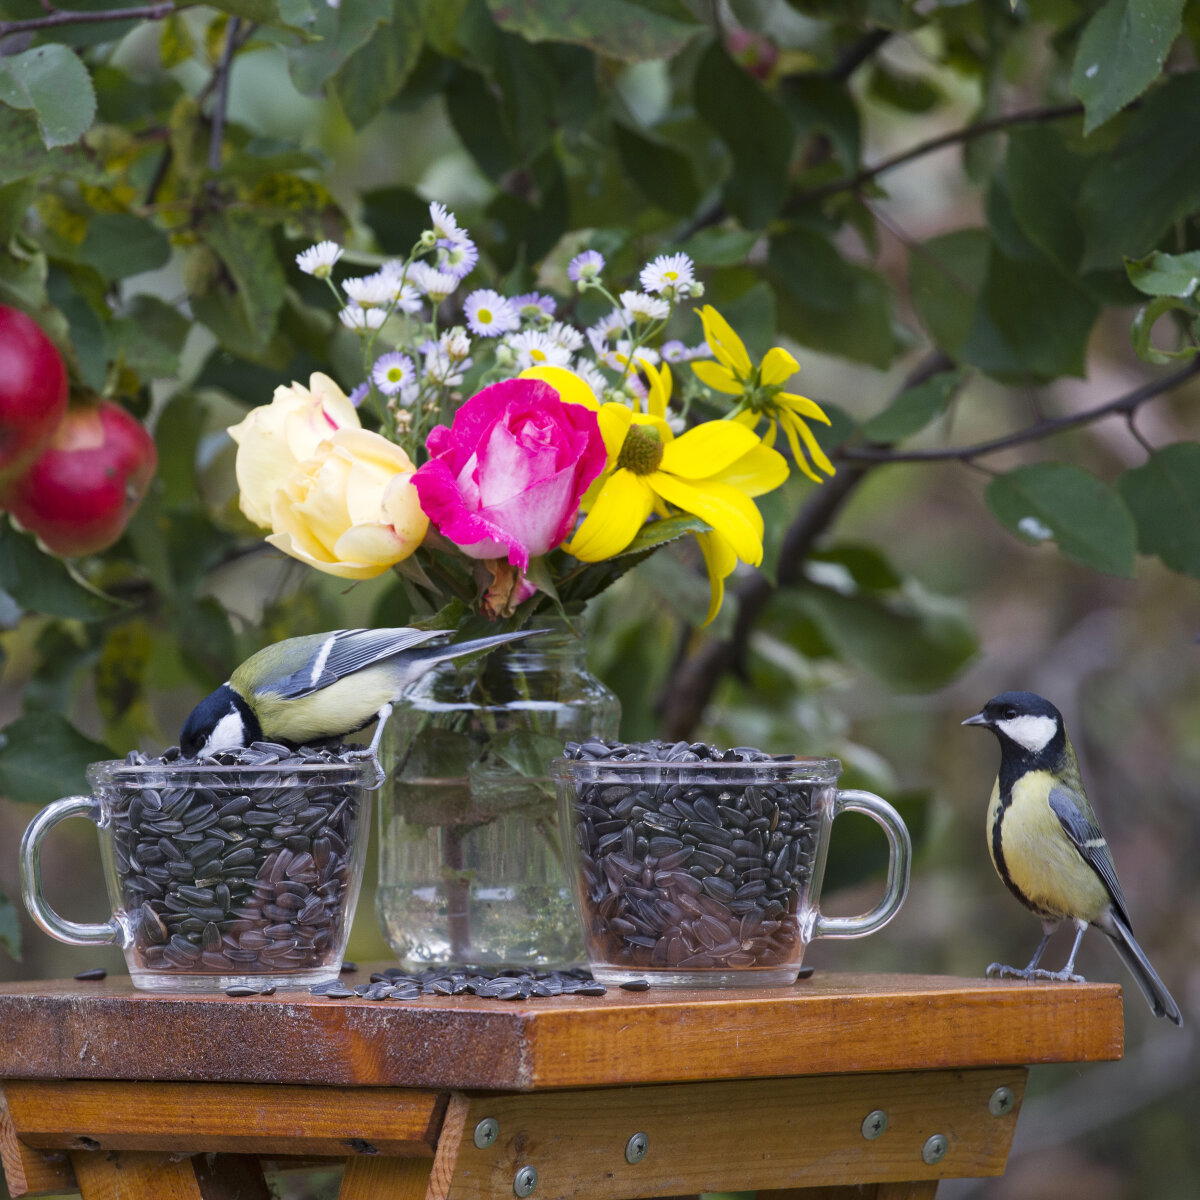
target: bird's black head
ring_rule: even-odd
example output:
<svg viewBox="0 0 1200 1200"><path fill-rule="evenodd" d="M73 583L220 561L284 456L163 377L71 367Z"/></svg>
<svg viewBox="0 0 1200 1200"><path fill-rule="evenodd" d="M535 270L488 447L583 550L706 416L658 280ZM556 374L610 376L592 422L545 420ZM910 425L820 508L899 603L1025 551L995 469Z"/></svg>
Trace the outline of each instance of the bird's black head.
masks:
<svg viewBox="0 0 1200 1200"><path fill-rule="evenodd" d="M262 737L261 727L254 713L241 695L228 685L224 684L204 698L192 711L183 725L180 736L180 748L183 756L191 758L228 748L243 747Z"/></svg>
<svg viewBox="0 0 1200 1200"><path fill-rule="evenodd" d="M1012 753L1037 759L1054 760L1061 754L1065 743L1064 725L1060 712L1052 703L1034 692L1010 691L998 695L989 701L980 712L961 723L989 728L997 735L1005 755Z"/></svg>

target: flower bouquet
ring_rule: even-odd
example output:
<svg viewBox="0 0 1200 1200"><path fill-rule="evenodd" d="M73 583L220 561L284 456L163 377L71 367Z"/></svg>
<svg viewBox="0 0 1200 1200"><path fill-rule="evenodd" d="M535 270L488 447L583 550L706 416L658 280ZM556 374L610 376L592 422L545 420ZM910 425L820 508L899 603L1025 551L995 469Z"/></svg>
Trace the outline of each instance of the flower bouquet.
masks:
<svg viewBox="0 0 1200 1200"><path fill-rule="evenodd" d="M324 241L297 256L298 268L328 284L341 323L361 344L362 378L347 394L324 373L284 388L233 428L241 509L279 550L323 572L356 581L396 571L408 595L413 623L475 635L479 630L553 624L569 640L584 604L649 555L683 537L695 538L709 578L708 622L721 607L725 581L740 562L758 566L763 554L763 519L754 500L785 482L790 465L774 445L782 428L795 467L817 482L834 471L807 424L828 419L816 403L784 389L799 364L780 346L755 363L738 335L711 305L697 310L704 338L693 345L663 336L704 291L686 254L659 255L640 270L640 290L610 291L603 255L586 249L566 266L570 296L535 291L513 296L463 285L480 259L475 244L450 211L433 202L429 224L405 259L383 261L372 274L334 280L343 247ZM553 817L553 788L545 769L565 741L617 735L615 699L551 638L542 658L535 639L505 654L431 673L399 709L384 744L393 774L392 799L384 798L380 905L392 945L406 960L546 961L547 925L574 930ZM506 882L490 888L492 909L523 888L522 908L538 914L540 934L505 923L485 939L477 916L488 854L508 859ZM533 828L544 853L536 866L512 848ZM481 832L498 844L474 854L464 841ZM721 418L696 421L696 412L723 410ZM505 826L520 817L521 837Z"/></svg>

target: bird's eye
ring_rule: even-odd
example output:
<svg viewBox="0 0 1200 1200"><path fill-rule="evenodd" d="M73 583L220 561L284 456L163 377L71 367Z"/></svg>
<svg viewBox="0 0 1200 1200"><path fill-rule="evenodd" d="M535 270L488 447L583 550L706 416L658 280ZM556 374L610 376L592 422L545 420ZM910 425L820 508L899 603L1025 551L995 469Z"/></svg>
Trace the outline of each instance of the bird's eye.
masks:
<svg viewBox="0 0 1200 1200"><path fill-rule="evenodd" d="M1019 714L1017 709L1013 707L1009 707L1004 711L1003 718L1005 720L1012 720L1017 718Z"/></svg>

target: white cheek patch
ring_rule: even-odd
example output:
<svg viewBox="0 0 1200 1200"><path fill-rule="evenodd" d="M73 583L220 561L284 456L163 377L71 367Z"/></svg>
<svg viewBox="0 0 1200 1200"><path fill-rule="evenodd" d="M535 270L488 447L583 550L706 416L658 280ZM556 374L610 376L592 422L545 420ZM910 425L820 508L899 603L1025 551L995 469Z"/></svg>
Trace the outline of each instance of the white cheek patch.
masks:
<svg viewBox="0 0 1200 1200"><path fill-rule="evenodd" d="M200 752L201 755L209 755L223 749L240 747L244 745L245 734L244 723L240 713L235 708L220 719L213 728Z"/></svg>
<svg viewBox="0 0 1200 1200"><path fill-rule="evenodd" d="M1026 715L997 722L997 727L1005 736L1032 753L1037 753L1044 749L1057 733L1057 722L1047 715Z"/></svg>

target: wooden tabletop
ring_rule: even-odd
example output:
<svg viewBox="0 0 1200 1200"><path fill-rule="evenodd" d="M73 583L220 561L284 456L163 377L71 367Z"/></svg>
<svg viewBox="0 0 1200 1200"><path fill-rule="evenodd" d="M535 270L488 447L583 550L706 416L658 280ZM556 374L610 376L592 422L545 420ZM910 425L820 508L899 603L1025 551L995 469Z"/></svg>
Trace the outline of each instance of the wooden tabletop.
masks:
<svg viewBox="0 0 1200 1200"><path fill-rule="evenodd" d="M1107 1060L1121 1057L1123 1042L1122 990L1115 984L1056 984L908 975L818 974L791 987L716 991L651 990L504 1002L467 996L408 1002L328 999L303 992L249 998L137 992L123 976L99 982L27 982L0 986L0 1079L121 1079L515 1090ZM371 965L346 982L366 982Z"/></svg>

